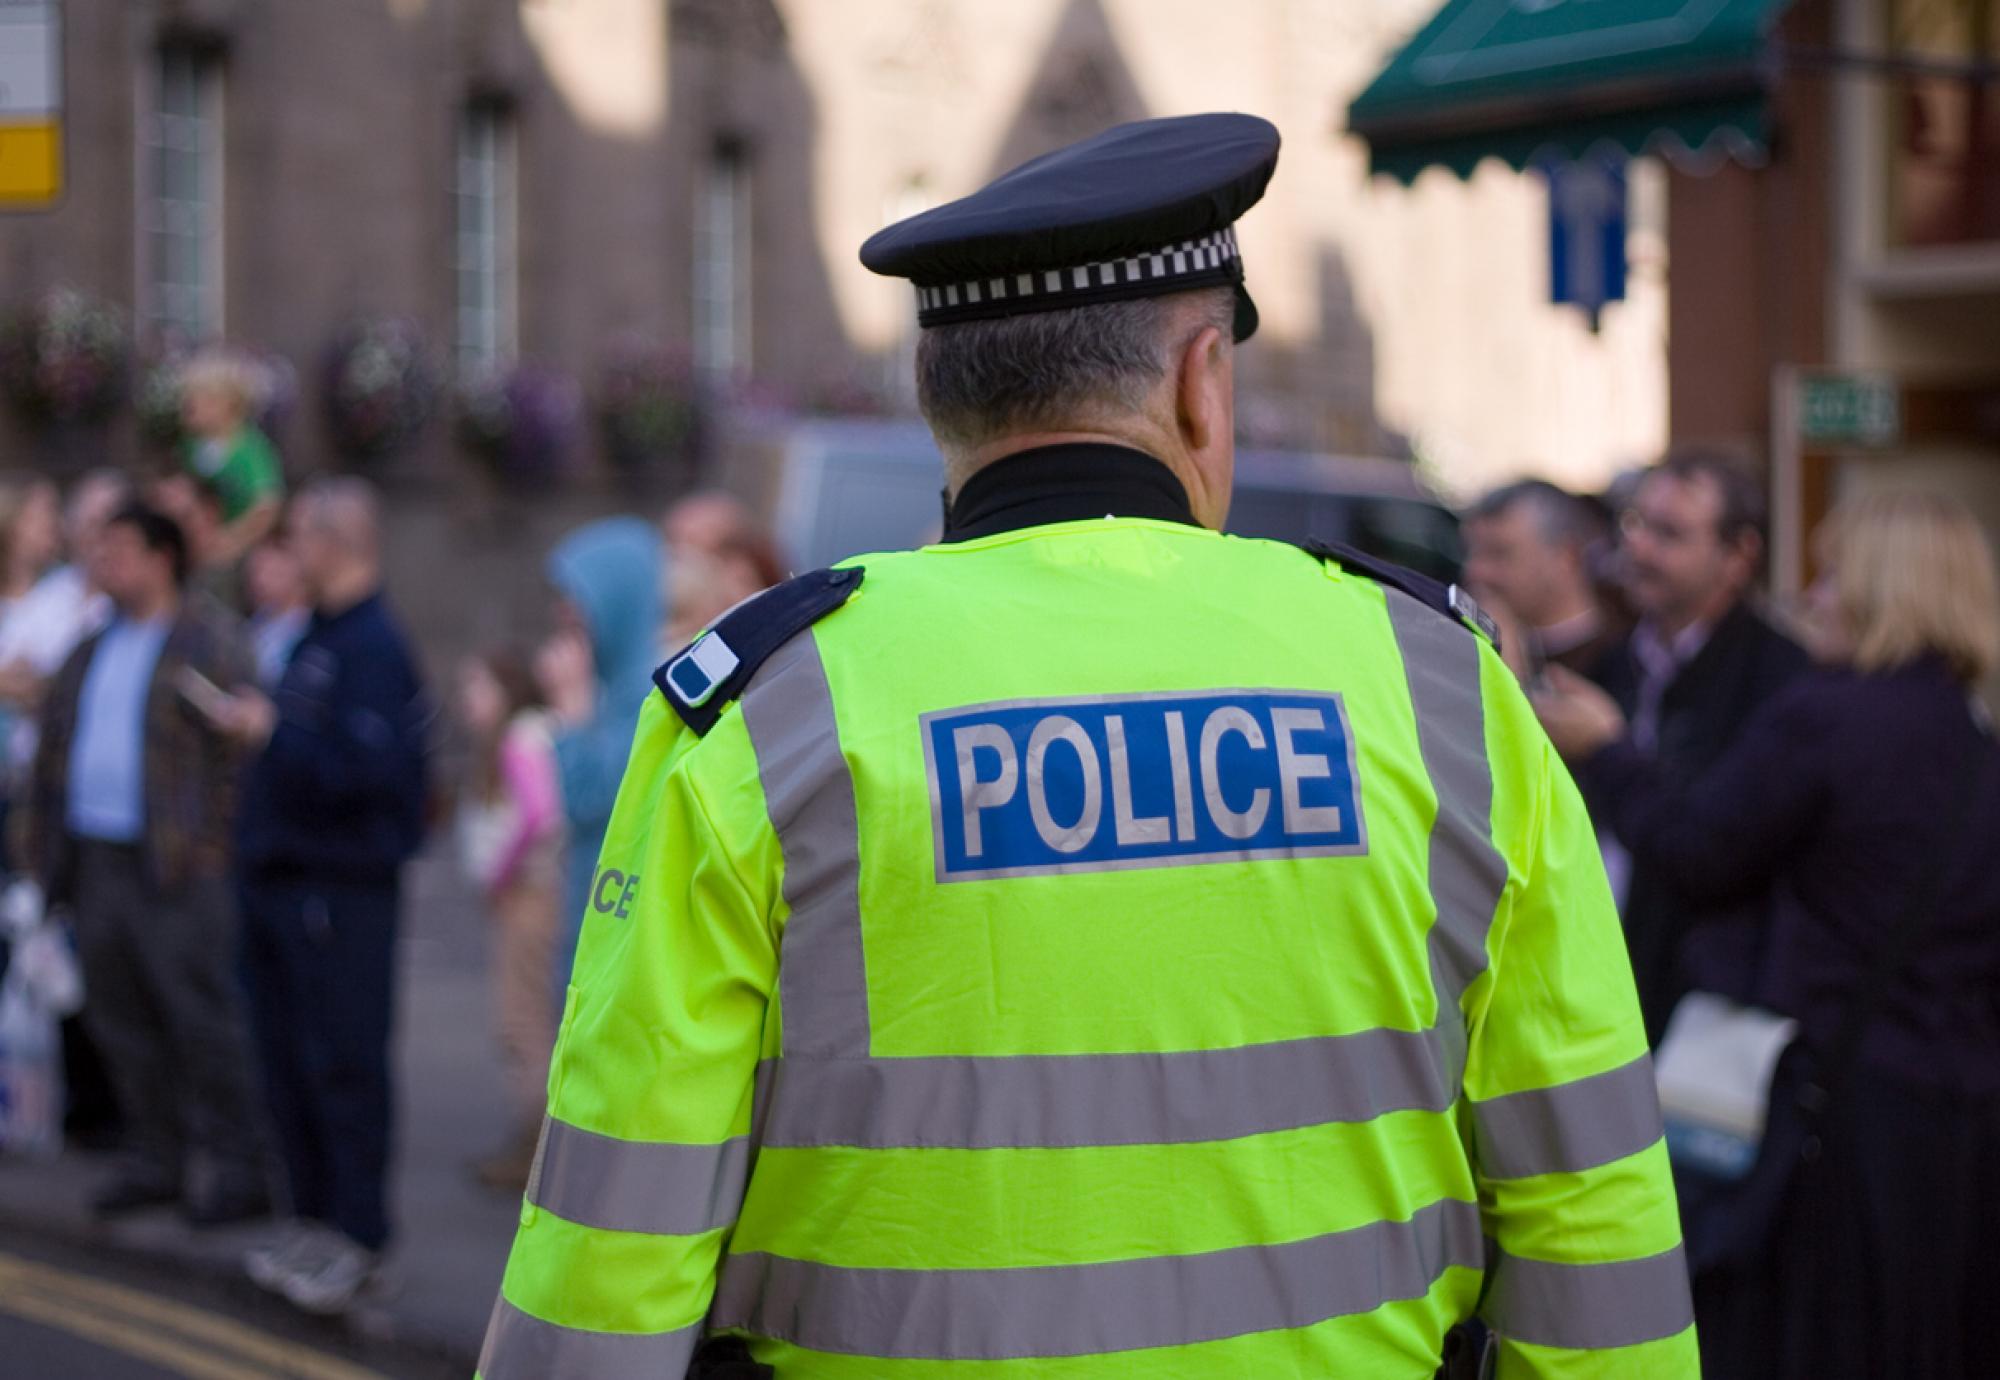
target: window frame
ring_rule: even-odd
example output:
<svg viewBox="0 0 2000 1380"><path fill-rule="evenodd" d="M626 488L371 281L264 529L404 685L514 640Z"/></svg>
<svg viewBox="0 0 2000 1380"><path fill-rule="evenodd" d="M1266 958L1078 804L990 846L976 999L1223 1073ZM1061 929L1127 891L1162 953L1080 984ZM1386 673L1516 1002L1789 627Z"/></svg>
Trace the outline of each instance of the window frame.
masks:
<svg viewBox="0 0 2000 1380"><path fill-rule="evenodd" d="M513 110L505 101L473 98L457 111L452 138L450 192L450 254L454 359L461 370L505 366L519 355L519 134ZM468 282L481 282L483 301L472 303L467 290ZM483 204L477 226L469 228L468 204ZM469 186L468 169L479 166L482 185ZM480 239L475 262L468 261L468 239ZM474 316L480 324L468 327Z"/></svg>
<svg viewBox="0 0 2000 1380"><path fill-rule="evenodd" d="M754 360L754 162L745 143L734 139L719 139L702 165L694 209L691 298L694 357L699 370L713 378L750 373ZM718 291L715 283L726 278L726 286Z"/></svg>
<svg viewBox="0 0 2000 1380"><path fill-rule="evenodd" d="M227 327L226 267L227 263L227 74L222 52L214 46L184 39L169 39L155 46L140 70L135 113L134 143L136 175L134 233L138 289L135 296L141 326L175 343L192 346L223 337ZM193 240L192 276L184 278L179 270L187 265L168 266L165 239ZM183 155L190 166L180 171L193 197L168 197L170 176L164 165L170 154ZM169 68L183 63L191 97L188 110L168 112L169 88L179 75ZM194 139L169 141L165 120L186 121L194 126ZM190 293L189 302L168 305L167 293ZM193 222L191 227L170 227L164 222L183 217Z"/></svg>

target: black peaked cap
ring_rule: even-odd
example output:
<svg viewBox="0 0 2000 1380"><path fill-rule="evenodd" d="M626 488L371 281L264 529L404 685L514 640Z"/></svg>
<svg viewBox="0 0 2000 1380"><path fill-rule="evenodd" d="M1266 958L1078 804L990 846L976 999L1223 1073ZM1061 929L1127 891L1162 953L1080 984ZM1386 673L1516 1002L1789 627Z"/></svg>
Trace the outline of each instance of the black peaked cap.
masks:
<svg viewBox="0 0 2000 1380"><path fill-rule="evenodd" d="M868 239L859 253L863 264L875 273L911 279L918 289L920 323L929 326L1222 285L1236 288L1235 339L1245 339L1256 329L1257 312L1246 291L1232 224L1260 199L1276 167L1280 138L1272 123L1248 114L1217 113L1127 123L1023 164L973 194L889 226Z"/></svg>

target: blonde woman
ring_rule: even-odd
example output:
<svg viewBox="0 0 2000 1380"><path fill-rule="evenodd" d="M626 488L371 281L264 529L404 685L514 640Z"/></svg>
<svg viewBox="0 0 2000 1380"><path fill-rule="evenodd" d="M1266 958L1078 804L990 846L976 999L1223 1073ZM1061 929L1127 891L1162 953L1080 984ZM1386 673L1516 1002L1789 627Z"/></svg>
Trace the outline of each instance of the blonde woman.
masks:
<svg viewBox="0 0 2000 1380"><path fill-rule="evenodd" d="M1696 1284L1705 1373L1712 1380L1899 1376L1899 1380L1963 1380L1996 1373L1986 1281L1992 1243L2000 1232L2000 950L2000 747L1973 689L2000 664L2000 601L1991 546L1972 515L1953 499L1896 492L1862 499L1835 515L1820 538L1827 573L1814 591L1825 667L1774 699L1723 760L1687 791L1661 790L1648 758L1626 740L1619 711L1591 687L1563 677L1537 703L1553 742L1573 763L1595 811L1635 853L1672 870L1691 899L1718 906L1749 902L1761 922L1685 936L1679 953L1689 984L1796 1019L1802 1061L1789 1054L1778 1079L1803 1062L1828 1096L1812 1120L1818 1152L1788 1165L1774 1221L1755 1252Z"/></svg>

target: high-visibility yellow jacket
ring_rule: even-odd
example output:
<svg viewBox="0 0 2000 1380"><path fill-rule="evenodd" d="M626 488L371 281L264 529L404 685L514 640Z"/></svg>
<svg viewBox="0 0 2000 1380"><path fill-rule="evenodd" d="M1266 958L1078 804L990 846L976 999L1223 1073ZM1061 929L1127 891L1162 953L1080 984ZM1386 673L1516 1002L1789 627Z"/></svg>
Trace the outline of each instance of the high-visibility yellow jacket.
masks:
<svg viewBox="0 0 2000 1380"><path fill-rule="evenodd" d="M1196 1377L1431 1377L1446 1329L1479 1309L1500 1334L1502 1377L1694 1377L1698 1363L1678 1221L1632 977L1592 831L1578 796L1507 669L1482 637L1414 597L1294 548L1145 519L1107 517L868 559L856 594L767 659L703 737L659 694L647 705L596 880L551 1075L549 1120L482 1363L483 1380L680 1376L703 1334L738 1333L782 1380L1192 1380Z"/></svg>

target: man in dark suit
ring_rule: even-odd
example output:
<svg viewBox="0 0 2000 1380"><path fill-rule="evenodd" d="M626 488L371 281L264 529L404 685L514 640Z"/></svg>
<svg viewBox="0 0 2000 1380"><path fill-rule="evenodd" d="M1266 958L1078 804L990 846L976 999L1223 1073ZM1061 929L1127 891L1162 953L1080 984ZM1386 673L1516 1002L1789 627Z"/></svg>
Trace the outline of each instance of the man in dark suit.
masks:
<svg viewBox="0 0 2000 1380"><path fill-rule="evenodd" d="M1633 742L1655 755L1669 781L1682 782L1698 776L1721 755L1756 709L1808 665L1807 653L1753 608L1750 595L1763 566L1766 506L1760 486L1725 457L1693 452L1670 455L1643 478L1621 520L1623 577L1639 622L1600 667L1600 680L1627 715ZM1675 1003L1689 986L1682 950L1691 931L1711 925L1745 938L1726 916L1704 915L1677 893L1671 877L1633 862L1609 835L1605 837L1606 862L1620 903L1648 1032L1656 1044ZM1754 913L1762 898L1745 897L1745 906Z"/></svg>

